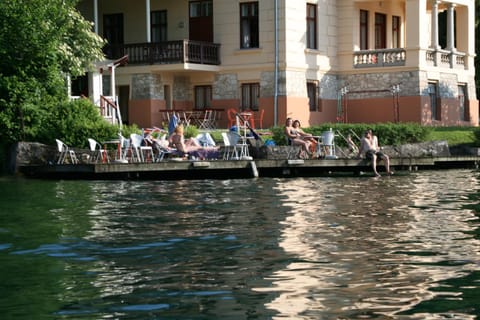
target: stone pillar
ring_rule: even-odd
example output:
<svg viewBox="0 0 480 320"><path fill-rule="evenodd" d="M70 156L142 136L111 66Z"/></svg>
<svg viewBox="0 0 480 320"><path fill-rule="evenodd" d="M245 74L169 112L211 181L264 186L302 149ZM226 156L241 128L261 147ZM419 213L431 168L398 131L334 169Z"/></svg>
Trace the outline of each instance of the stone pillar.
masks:
<svg viewBox="0 0 480 320"><path fill-rule="evenodd" d="M431 47L434 49L438 49L440 48L439 44L439 40L438 13L438 0L434 0L432 1L432 5L431 16L432 24L431 37L432 35L431 42Z"/></svg>
<svg viewBox="0 0 480 320"><path fill-rule="evenodd" d="M447 14L447 47L446 49L450 51L455 51L455 18L454 20L455 12L455 4L451 3L448 5Z"/></svg>

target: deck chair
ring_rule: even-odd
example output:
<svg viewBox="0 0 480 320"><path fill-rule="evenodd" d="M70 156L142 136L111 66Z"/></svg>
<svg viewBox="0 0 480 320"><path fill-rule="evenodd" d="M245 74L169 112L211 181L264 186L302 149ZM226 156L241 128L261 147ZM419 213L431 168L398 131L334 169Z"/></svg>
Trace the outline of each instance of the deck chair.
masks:
<svg viewBox="0 0 480 320"><path fill-rule="evenodd" d="M70 163L75 164L79 162L74 151L70 149L67 145L60 140L56 138L57 149L58 153L57 158L57 164L64 164L67 158L68 156L70 160Z"/></svg>
<svg viewBox="0 0 480 320"><path fill-rule="evenodd" d="M152 147L155 151L154 162L159 162L163 160L167 155L174 154L177 150L169 147L168 148L168 143L166 140L166 134L164 134L160 139L160 141L154 140L152 142Z"/></svg>
<svg viewBox="0 0 480 320"><path fill-rule="evenodd" d="M110 162L110 161L107 150L103 148L102 147L97 141L91 138L88 138L89 145L90 151L90 162L94 163L101 162Z"/></svg>

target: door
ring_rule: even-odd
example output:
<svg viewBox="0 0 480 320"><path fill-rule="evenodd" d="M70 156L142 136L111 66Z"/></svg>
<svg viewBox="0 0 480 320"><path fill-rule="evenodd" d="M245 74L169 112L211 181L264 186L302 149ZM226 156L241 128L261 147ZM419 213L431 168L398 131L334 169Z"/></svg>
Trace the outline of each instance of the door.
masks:
<svg viewBox="0 0 480 320"><path fill-rule="evenodd" d="M212 0L201 0L197 1L189 1L189 40L203 41L213 43L213 5Z"/></svg>
<svg viewBox="0 0 480 320"><path fill-rule="evenodd" d="M119 101L118 102L122 119L123 124L129 124L128 118L129 110L129 98L130 88L127 84L126 86L119 86L118 89L118 97Z"/></svg>

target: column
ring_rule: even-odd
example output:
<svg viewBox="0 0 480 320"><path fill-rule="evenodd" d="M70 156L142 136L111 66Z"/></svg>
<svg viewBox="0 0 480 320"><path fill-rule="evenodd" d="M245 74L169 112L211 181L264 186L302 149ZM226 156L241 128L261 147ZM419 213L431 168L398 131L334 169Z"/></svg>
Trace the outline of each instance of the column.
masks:
<svg viewBox="0 0 480 320"><path fill-rule="evenodd" d="M446 49L450 51L455 51L455 18L454 20L455 14L455 4L451 3L448 5L447 14L447 47Z"/></svg>
<svg viewBox="0 0 480 320"><path fill-rule="evenodd" d="M439 42L438 38L439 40L438 13L438 0L434 0L432 1L431 20L432 25L431 36L432 36L431 41L431 47L434 49L440 49Z"/></svg>
<svg viewBox="0 0 480 320"><path fill-rule="evenodd" d="M151 26L150 4L150 0L145 0L146 14L146 20L145 18L146 24L146 39L149 44L151 41L151 30L150 26Z"/></svg>
<svg viewBox="0 0 480 320"><path fill-rule="evenodd" d="M99 22L98 17L98 0L93 0L93 4L94 18L94 32L98 35L99 30L98 25Z"/></svg>

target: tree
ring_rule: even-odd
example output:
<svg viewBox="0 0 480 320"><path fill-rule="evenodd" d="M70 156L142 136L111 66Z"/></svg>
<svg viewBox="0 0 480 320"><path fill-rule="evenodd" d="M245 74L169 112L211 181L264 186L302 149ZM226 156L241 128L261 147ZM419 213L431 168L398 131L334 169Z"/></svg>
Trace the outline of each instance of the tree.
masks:
<svg viewBox="0 0 480 320"><path fill-rule="evenodd" d="M50 116L53 107L65 102L67 95L65 80L65 75L79 76L86 72L94 61L103 59L102 49L104 41L92 31L91 23L85 20L75 8L77 0L1 0L0 5L0 142L6 144L21 140L34 140L39 132L47 123L55 120Z"/></svg>

